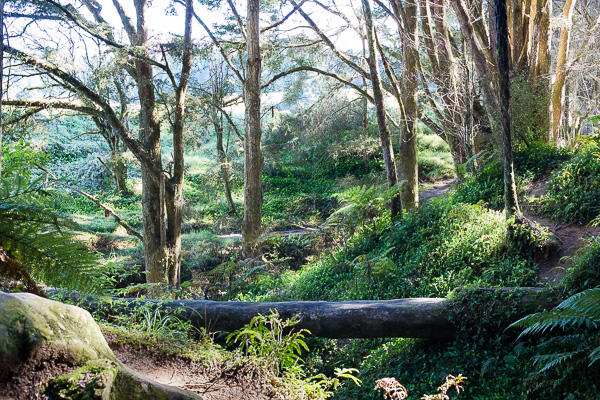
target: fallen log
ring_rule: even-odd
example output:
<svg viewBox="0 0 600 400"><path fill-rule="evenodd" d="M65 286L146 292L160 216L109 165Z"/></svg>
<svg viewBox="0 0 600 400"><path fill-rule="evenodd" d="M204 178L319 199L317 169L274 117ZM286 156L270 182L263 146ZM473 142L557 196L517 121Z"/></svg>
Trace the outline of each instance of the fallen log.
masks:
<svg viewBox="0 0 600 400"><path fill-rule="evenodd" d="M81 307L91 312L98 312L107 316L130 312L142 304L153 309L159 308L163 313L176 315L179 319L188 321L197 328L203 328L210 332L229 332L239 329L258 314L267 315L273 310L277 310L282 318L299 317L298 329L308 329L313 336L331 338L364 338L387 337L424 338L444 339L456 337L457 323L467 317L474 318L474 313L481 313L488 317L499 318L507 324L533 312L554 307L561 301L558 294L550 289L538 288L469 288L455 291L450 298L412 298L393 300L363 300L339 302L311 301L269 302L223 302L204 300L180 300L167 302L155 300L126 298L113 298L107 301L71 293L68 297Z"/></svg>

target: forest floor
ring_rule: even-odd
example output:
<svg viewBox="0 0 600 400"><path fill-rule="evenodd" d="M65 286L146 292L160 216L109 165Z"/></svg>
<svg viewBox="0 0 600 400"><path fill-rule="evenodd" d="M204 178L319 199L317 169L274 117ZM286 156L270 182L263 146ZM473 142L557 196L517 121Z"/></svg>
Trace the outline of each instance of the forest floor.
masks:
<svg viewBox="0 0 600 400"><path fill-rule="evenodd" d="M167 355L159 353L150 349L128 344L114 344L114 335L107 335L107 340L111 348L120 361L131 368L162 384L186 390L198 394L205 400L264 400L277 398L277 394L272 385L264 378L264 372L254 371L249 365L240 365L224 362L216 362L211 365L172 355Z"/></svg>
<svg viewBox="0 0 600 400"><path fill-rule="evenodd" d="M547 193L547 184L549 177L547 177L530 184L526 189L526 194L521 201L521 208L524 216L528 219L537 223L542 227L547 228L549 232L553 234L557 242L557 247L552 253L543 258L536 260L538 264L538 278L540 283L550 286L558 285L572 263L571 258L582 248L588 243L590 238L594 236L600 235L600 227L585 226L575 222L567 223L550 219L539 215L536 211L540 206L534 201Z"/></svg>
<svg viewBox="0 0 600 400"><path fill-rule="evenodd" d="M447 180L439 181L424 185L420 190L419 195L419 202L422 204L433 198L443 195L449 190L454 183L456 179L452 178ZM281 236L302 235L312 233L319 230L319 228L311 227L297 226L297 228L280 231L275 231L266 233L266 236ZM229 234L217 235L217 237L224 239L230 238L242 240L242 236L241 233L231 233Z"/></svg>

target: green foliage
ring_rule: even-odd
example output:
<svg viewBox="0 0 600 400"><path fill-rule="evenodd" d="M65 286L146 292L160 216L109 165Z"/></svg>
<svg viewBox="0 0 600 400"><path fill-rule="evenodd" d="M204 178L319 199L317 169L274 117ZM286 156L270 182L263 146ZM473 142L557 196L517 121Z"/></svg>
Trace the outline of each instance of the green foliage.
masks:
<svg viewBox="0 0 600 400"><path fill-rule="evenodd" d="M37 151L31 147L31 145L21 140L13 145L2 145L2 177L3 181L13 182L16 180L24 181L24 183L30 182L34 176L34 172L38 166L44 167L48 164L49 154Z"/></svg>
<svg viewBox="0 0 600 400"><path fill-rule="evenodd" d="M259 357L264 359L268 365L272 365L275 372L278 374L284 371L293 369L298 363L303 361L299 358L303 351L309 351L304 339L306 334L311 334L307 329L294 330L292 329L299 321L297 317L289 319L282 320L277 310L273 310L267 317L260 314L252 319L250 323L227 336L227 343L240 343L248 355Z"/></svg>
<svg viewBox="0 0 600 400"><path fill-rule="evenodd" d="M538 255L547 257L551 251L554 251L557 246L556 240L548 230L547 228L542 227L538 224L530 221L519 215L507 222L507 246L509 251L518 255Z"/></svg>
<svg viewBox="0 0 600 400"><path fill-rule="evenodd" d="M359 361L358 368L361 372L357 375L363 382L362 387L345 386L337 394L337 398L372 400L381 399L381 394L373 390L377 380L387 376L393 376L403 383L408 393L426 393L440 384L451 371L461 370L470 377L466 385L465 398L476 400L520 400L524 399L523 374L527 371L528 365L517 357L511 346L493 341L491 346L475 346L467 343L457 342L448 343L410 339L396 339L387 342L370 352L368 356Z"/></svg>
<svg viewBox="0 0 600 400"><path fill-rule="evenodd" d="M536 141L543 141L548 135L550 129L548 115L548 110L550 102L550 93L545 80L540 80L536 83L532 82L531 76L527 73L519 72L515 76L511 76L510 98L511 108L511 129L515 143L528 145Z"/></svg>
<svg viewBox="0 0 600 400"><path fill-rule="evenodd" d="M535 141L526 147L522 146L515 152L514 159L514 163L517 174L522 175L531 174L533 179L538 179L542 178L555 169L561 166L563 163L571 158L573 154L569 148L563 147L558 147L554 144Z"/></svg>
<svg viewBox="0 0 600 400"><path fill-rule="evenodd" d="M456 187L456 201L474 204L484 202L491 208L497 210L502 210L504 206L503 192L504 188L502 164L499 157L499 152L481 152L473 159L477 161L478 167L476 171L473 175L468 177Z"/></svg>
<svg viewBox="0 0 600 400"><path fill-rule="evenodd" d="M551 213L552 217L561 220L588 223L600 215L600 135L595 135L582 143L576 154L558 170L553 173L550 179L547 194L543 199L544 210Z"/></svg>
<svg viewBox="0 0 600 400"><path fill-rule="evenodd" d="M3 189L0 195L0 245L13 258L21 263L36 280L40 280L49 285L74 289L94 291L97 289L87 273L97 266L98 261L97 256L87 250L79 243L75 242L65 228L76 228L75 224L68 219L52 212L39 203L41 199L41 179L35 180L28 185L22 185L23 179L16 175L12 182L3 180Z"/></svg>
<svg viewBox="0 0 600 400"><path fill-rule="evenodd" d="M335 368L334 377L329 377L323 373L308 377L302 365L304 361L299 357L310 350L305 341L305 334L311 334L307 329L294 330L294 326L299 322L297 317L283 320L275 309L267 316L259 315L253 318L250 323L238 330L231 333L227 338L228 343L240 343L244 348L246 355L259 358L272 372L279 381L284 398L296 399L325 399L331 397L335 391L341 387L342 379L352 380L356 386L360 386L361 382L354 374L359 371L352 368Z"/></svg>
<svg viewBox="0 0 600 400"><path fill-rule="evenodd" d="M455 204L452 196L445 199L433 199L415 212L408 214L398 223L392 225L387 218L362 223L342 247L327 253L298 271L278 275L281 286L273 300L325 300L382 299L409 297L445 296L448 292L461 285L491 285L524 286L534 284L536 277L532 254L542 245L534 235L519 249L511 250L507 247L506 226L503 213L487 210L483 205ZM272 284L264 289L256 288L244 297L247 301L257 295L266 300L265 295L276 285ZM363 188L355 193L365 193Z"/></svg>
<svg viewBox="0 0 600 400"><path fill-rule="evenodd" d="M372 186L359 186L348 189L343 192L335 194L335 196L343 206L337 210L327 219L326 226L333 228L342 239L344 241L355 233L357 229L384 213L385 207L388 205L391 198L398 193L398 189L394 188L386 191L384 188Z"/></svg>
<svg viewBox="0 0 600 400"><path fill-rule="evenodd" d="M454 177L454 162L447 143L443 141L440 137L434 134L426 134L420 133L417 140L418 156L419 181L435 181Z"/></svg>
<svg viewBox="0 0 600 400"><path fill-rule="evenodd" d="M534 389L547 395L554 393L558 394L567 388L578 387L577 391L587 392L589 396L596 391L592 386L597 380L600 375L600 370L596 363L600 358L600 333L599 329L600 317L600 287L583 291L568 298L552 310L528 315L510 326L523 329L519 337L534 337L537 354L532 358L534 363L538 368L538 379L542 382L551 382L551 385L538 384Z"/></svg>
<svg viewBox="0 0 600 400"><path fill-rule="evenodd" d="M573 294L584 289L588 289L600 286L600 236L591 238L590 243L578 251L572 259L573 264L568 270L566 275L563 280L566 289L569 294Z"/></svg>

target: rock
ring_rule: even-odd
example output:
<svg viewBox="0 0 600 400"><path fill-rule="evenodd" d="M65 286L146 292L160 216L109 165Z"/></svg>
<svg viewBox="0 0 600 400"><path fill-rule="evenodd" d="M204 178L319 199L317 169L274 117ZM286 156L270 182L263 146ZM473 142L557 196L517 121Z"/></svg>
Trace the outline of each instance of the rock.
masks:
<svg viewBox="0 0 600 400"><path fill-rule="evenodd" d="M80 308L25 293L11 294L0 292L0 400L41 399L50 397L55 399L152 400L168 400L201 399L197 395L159 384L131 370L120 363L109 347L98 326L88 312ZM45 395L39 392L48 381Z"/></svg>

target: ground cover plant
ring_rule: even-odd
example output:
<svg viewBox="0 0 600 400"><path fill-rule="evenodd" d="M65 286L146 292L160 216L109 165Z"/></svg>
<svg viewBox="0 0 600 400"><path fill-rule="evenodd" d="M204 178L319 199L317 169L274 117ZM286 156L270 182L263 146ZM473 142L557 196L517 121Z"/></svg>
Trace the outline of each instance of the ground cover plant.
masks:
<svg viewBox="0 0 600 400"><path fill-rule="evenodd" d="M0 291L30 291L90 308L118 358L160 381L213 399L369 399L390 398L455 399L596 399L598 388L598 310L600 209L599 60L598 8L588 0L554 2L552 13L538 1L445 2L441 0L344 3L329 1L193 1L21 0L2 2L0 100ZM380 300L412 298L445 299L393 302L397 304L443 304L454 327L437 339L398 338L336 339L311 337L299 316L282 319L275 302ZM229 332L217 332L206 305L203 326L182 300L209 300L192 304L224 306L211 301L274 301L273 311L241 322ZM84 368L54 381L70 388L62 397L79 397L77 387L95 379ZM21 351L7 358L0 333L0 359L8 360L0 370L0 380L20 370L9 363L37 352ZM548 308L559 307L511 323L537 304ZM40 336L18 335L29 348ZM0 317L11 316L2 303ZM43 376L45 363L33 367ZM51 334L65 330L58 322ZM9 327L30 329L19 322Z"/></svg>

